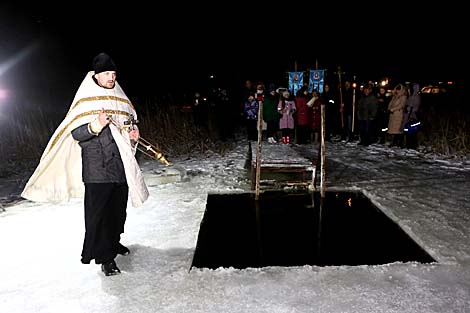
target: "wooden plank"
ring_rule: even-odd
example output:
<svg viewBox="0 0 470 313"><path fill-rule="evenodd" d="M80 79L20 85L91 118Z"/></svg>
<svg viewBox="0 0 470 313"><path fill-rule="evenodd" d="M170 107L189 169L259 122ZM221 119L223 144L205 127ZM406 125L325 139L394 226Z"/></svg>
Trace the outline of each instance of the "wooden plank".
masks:
<svg viewBox="0 0 470 313"><path fill-rule="evenodd" d="M263 145L261 151L261 166L269 166L279 164L291 164L294 166L306 166L311 165L311 162L306 158L299 155L298 152L288 145L282 144L271 144L267 145ZM252 150L252 161L256 162L256 150Z"/></svg>
<svg viewBox="0 0 470 313"><path fill-rule="evenodd" d="M277 186L290 185L313 186L315 171L315 167L310 160L302 156L289 145L278 144L274 145L263 145L261 153L260 174L260 182L266 182L268 177L271 177L271 181L275 181L273 184ZM256 181L256 151L251 151L251 189L254 190ZM282 176L276 174L282 174Z"/></svg>

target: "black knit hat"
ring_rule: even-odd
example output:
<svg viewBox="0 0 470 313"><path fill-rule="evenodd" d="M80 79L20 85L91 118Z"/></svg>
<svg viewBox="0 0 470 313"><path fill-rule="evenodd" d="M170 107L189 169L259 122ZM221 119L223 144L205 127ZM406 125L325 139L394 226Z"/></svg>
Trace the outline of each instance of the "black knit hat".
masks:
<svg viewBox="0 0 470 313"><path fill-rule="evenodd" d="M95 74L96 74L107 71L116 71L117 69L115 64L111 58L110 56L105 53L101 53L94 57L93 62L93 67Z"/></svg>

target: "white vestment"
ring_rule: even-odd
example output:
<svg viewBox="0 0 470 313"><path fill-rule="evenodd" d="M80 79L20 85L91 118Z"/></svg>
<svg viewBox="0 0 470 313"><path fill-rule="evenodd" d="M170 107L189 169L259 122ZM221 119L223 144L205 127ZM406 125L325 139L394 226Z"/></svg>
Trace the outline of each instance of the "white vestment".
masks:
<svg viewBox="0 0 470 313"><path fill-rule="evenodd" d="M82 82L73 100L70 108L64 119L55 131L48 143L37 167L27 183L21 195L23 198L38 202L51 202L55 203L68 201L72 198L84 196L84 184L82 180L82 169L81 148L77 141L72 138L71 131L77 127L91 122L96 119L102 108L113 118L109 126L122 158L132 206L136 207L140 206L147 200L149 193L140 168L135 157L136 149L132 147L128 133L122 127L132 116L137 119L136 111L127 97L117 82L114 88L108 89L98 86L93 79L94 72L90 70Z"/></svg>

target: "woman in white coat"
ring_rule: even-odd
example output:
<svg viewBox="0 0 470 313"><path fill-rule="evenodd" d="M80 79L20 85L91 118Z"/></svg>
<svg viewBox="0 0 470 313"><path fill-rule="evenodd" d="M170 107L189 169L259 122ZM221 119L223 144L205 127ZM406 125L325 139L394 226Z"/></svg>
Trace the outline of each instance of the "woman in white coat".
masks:
<svg viewBox="0 0 470 313"><path fill-rule="evenodd" d="M387 133L392 137L391 141L390 146L397 146L401 147L403 144L403 127L402 129L403 121L403 115L405 108L408 96L407 91L404 85L398 84L393 90L393 95L391 100L388 106L389 118L388 129Z"/></svg>

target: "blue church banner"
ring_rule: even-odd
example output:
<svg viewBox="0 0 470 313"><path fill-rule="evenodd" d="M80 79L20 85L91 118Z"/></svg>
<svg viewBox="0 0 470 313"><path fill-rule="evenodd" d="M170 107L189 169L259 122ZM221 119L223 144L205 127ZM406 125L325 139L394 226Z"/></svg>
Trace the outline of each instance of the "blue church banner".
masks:
<svg viewBox="0 0 470 313"><path fill-rule="evenodd" d="M309 87L309 92L312 93L314 89L318 90L321 93L323 93L324 85L324 70L310 70Z"/></svg>
<svg viewBox="0 0 470 313"><path fill-rule="evenodd" d="M302 87L303 83L303 72L289 72L289 90L293 96L294 95L295 95L300 88Z"/></svg>

